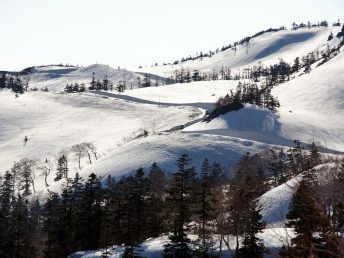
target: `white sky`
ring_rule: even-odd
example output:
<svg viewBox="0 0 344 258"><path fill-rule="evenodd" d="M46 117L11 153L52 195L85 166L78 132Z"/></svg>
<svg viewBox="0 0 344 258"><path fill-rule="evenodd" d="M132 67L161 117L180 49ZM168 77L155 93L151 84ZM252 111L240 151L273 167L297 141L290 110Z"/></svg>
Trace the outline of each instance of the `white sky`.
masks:
<svg viewBox="0 0 344 258"><path fill-rule="evenodd" d="M77 64L85 66L96 63L108 64L114 67L118 66L135 69L140 65L150 65L154 63L170 62L196 52L212 50L267 28L283 26L290 27L293 21L298 23L310 21L316 22L325 18L331 23L339 18L343 21L344 0L290 0L286 1L268 0L150 0L0 0L0 24L1 28L0 47L0 70L17 70L28 66L55 63L64 63Z"/></svg>

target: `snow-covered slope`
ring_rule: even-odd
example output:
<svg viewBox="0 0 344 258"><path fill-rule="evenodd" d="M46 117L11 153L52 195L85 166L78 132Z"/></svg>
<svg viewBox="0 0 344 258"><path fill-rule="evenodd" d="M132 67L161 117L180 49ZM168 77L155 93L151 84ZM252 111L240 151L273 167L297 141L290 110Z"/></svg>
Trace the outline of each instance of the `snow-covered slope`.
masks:
<svg viewBox="0 0 344 258"><path fill-rule="evenodd" d="M344 53L342 52L326 63L313 69L311 73L302 75L286 83L279 85L273 89L272 94L279 99L281 106L276 113L249 105L239 111L226 114L216 118L208 123L202 122L193 125L183 130L189 132L199 132L222 135L229 135L253 140L286 145L291 145L293 140L298 139L306 143L310 143L314 141L319 145L333 150L344 151L344 136L343 132L344 124L344 75L343 71L344 63Z"/></svg>
<svg viewBox="0 0 344 258"><path fill-rule="evenodd" d="M96 171L98 175L106 176L110 174L114 176L118 176L136 171L140 167L150 170L149 169L153 162L158 162L159 166L167 172L172 173L176 172L176 161L182 154L187 153L192 159L197 171L199 172L201 165L205 158L208 158L209 162L219 162L222 166L227 168L236 163L244 155L248 152L254 153L269 147L267 144L251 141L222 136L197 134L186 134L178 132L155 135L139 139L125 144L119 148L115 149L102 159L98 161L92 166L85 168L82 172L85 176L92 172ZM136 157L129 162L128 157Z"/></svg>
<svg viewBox="0 0 344 258"><path fill-rule="evenodd" d="M93 171L101 176L111 175L116 177L133 172L140 167L148 169L153 162L158 162L161 167L168 172L174 172L176 159L183 153L189 154L198 170L203 159L207 158L212 162L219 162L225 167L230 167L246 152L254 153L274 145L291 146L295 138L307 143L315 141L324 148L344 152L344 52L319 67L313 67L311 72L297 77L274 88L272 94L279 99L281 106L275 113L268 110L249 105L239 111L220 116L207 123L201 121L207 111L211 111L216 100L235 88L239 81L207 81L137 89L137 77L142 78L142 71L166 77L182 66L161 66L142 69L137 73L97 64L83 68L50 66L33 69L29 87L48 88L50 92L30 91L16 98L9 90L0 91L0 173L10 169L14 162L24 157L50 161L55 165L54 161L61 150L83 142L93 142L98 149L98 160L90 164L83 158L81 171L73 154L69 155L70 177L77 171L85 178ZM251 40L249 45L238 46L236 51L230 49L203 60L187 61L181 65L190 71L197 69L207 72L218 70L222 65L231 67L234 72L262 62L266 65L277 62L280 57L289 62L312 51L324 49L328 43L332 45L337 43L338 38L328 42L327 38L332 30L335 35L339 28L313 28L294 31L290 30L266 33ZM266 246L274 250L282 245L288 232L283 228L286 211L299 178L295 178L265 194L260 199L263 217L267 224L267 229L261 235L266 242ZM106 76L115 84L121 80L126 80L128 90L120 94L113 92L98 91L71 94L61 93L68 83L84 83L88 85L94 72L96 79L102 80ZM160 257L163 244L167 241L166 237L147 240L144 244L145 254L150 257ZM99 252L78 253L77 257L99 257ZM36 189L46 191L42 178L37 177ZM54 172L48 178L51 190L56 190L58 186L53 180ZM114 251L115 258L123 249L119 248ZM28 136L28 142L24 145L24 136ZM143 130L150 133L143 137Z"/></svg>
<svg viewBox="0 0 344 258"><path fill-rule="evenodd" d="M257 65L259 61L266 65L272 64L278 62L279 57L288 62L292 62L296 57L300 57L305 55L312 51L315 51L324 47L327 43L327 39L332 30L335 36L340 29L339 27L332 27L330 28L307 28L295 30L284 30L276 32L268 32L251 39L248 44L238 45L236 51L229 49L209 57L192 61L187 61L177 65L168 65L155 67L144 67L137 71L146 71L154 74L158 74L166 76L173 74L176 69L180 69L182 67L191 71L197 69L206 72L219 71L222 65L225 67L229 67L236 72L236 69L254 65Z"/></svg>
<svg viewBox="0 0 344 258"><path fill-rule="evenodd" d="M107 65L98 64L94 64L83 68L75 68L50 66L42 68L35 69L31 76L30 87L32 88L36 87L39 89L47 87L50 91L61 91L65 88L66 84L75 83L84 83L88 88L92 78L92 74L95 73L95 79L101 81L107 76L109 80L113 82L115 86L119 81L125 80L127 84L127 89L137 88L137 79L138 77L142 78L143 76L139 74L129 71L122 69L115 69Z"/></svg>
<svg viewBox="0 0 344 258"><path fill-rule="evenodd" d="M141 133L145 129L152 132L153 128L157 132L170 129L176 125L187 123L192 116L194 120L203 115L199 110L189 107L161 107L149 105L137 104L111 98L107 98L86 94L61 94L41 92L27 92L16 99L10 91L0 92L0 148L1 152L0 159L1 173L13 166L13 162L25 157L30 158L36 158L42 160L46 158L54 160L58 152L74 144L85 142L93 142L98 148L101 157L131 137ZM24 147L24 136L28 137L28 141ZM128 155L125 160L130 160ZM75 172L74 167L71 171Z"/></svg>

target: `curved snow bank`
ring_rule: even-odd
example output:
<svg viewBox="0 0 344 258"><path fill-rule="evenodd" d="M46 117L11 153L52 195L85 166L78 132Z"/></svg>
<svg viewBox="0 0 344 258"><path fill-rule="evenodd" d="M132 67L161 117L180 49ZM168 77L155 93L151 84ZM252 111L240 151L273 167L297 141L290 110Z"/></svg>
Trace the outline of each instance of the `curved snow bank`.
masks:
<svg viewBox="0 0 344 258"><path fill-rule="evenodd" d="M181 154L187 153L193 160L193 164L198 171L204 159L207 158L211 162L220 162L222 166L227 167L237 162L242 156L248 152L254 153L267 148L266 144L250 141L237 139L230 137L201 134L191 134L173 133L171 134L165 134L149 136L145 138L138 139L127 143L115 149L97 162L81 171L82 175L87 176L90 172L95 172L99 175L106 176L109 174L118 177L125 174L132 173L142 166L142 167L148 170L153 162L157 162L159 166L167 172L171 173L175 172L176 168L175 162L179 158ZM127 161L130 157L130 162Z"/></svg>
<svg viewBox="0 0 344 258"><path fill-rule="evenodd" d="M164 86L143 88L137 89L130 91L126 91L122 94L122 98L129 97L137 100L139 99L144 100L158 104L159 103L173 105L177 105L196 106L210 111L214 108L214 104L219 98L224 96L237 86L238 82L236 81L229 81L220 80L216 81L202 81L180 84L180 83L169 85Z"/></svg>
<svg viewBox="0 0 344 258"><path fill-rule="evenodd" d="M278 119L278 116L269 110L249 105L246 105L245 108L222 115L208 122L200 122L184 129L183 132L199 132L218 135L225 135L273 144L284 145L292 145L292 141L284 138L282 134L281 124Z"/></svg>

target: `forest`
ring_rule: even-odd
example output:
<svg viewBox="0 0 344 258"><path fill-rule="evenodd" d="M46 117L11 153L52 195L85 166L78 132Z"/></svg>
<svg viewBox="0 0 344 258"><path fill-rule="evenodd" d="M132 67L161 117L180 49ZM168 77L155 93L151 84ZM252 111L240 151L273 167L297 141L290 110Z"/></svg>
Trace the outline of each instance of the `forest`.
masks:
<svg viewBox="0 0 344 258"><path fill-rule="evenodd" d="M344 160L336 160L339 169L329 185L320 184L314 167L328 160L320 154L314 142L307 151L300 141L295 141L295 147L288 150L282 149L271 149L255 154L247 153L230 171L217 162L210 163L206 158L201 165L201 171L196 171L191 159L187 154L182 154L176 161L175 171L163 171L155 161L148 170L139 167L135 173L116 178L110 176L103 178L92 173L85 178L76 173L74 177L70 177L67 156L61 154L56 164L47 165L47 161L37 167L34 160L23 159L15 163L10 171L6 171L0 181L0 257L65 257L77 251L104 248L103 257L107 257L111 254L109 248L115 246L125 246L124 257L143 257L141 243L148 238L167 234L170 240L164 247L163 257L222 257L224 248L228 248L234 257L262 257L270 252L256 235L266 227L260 212L259 197L269 190L298 175L302 178L293 197L287 216L288 222L286 226L294 228L296 235L291 241L291 245L282 247L280 257L343 257L339 234L343 231L344 221ZM43 173L48 171L56 174L55 181L59 181L60 187L57 192L47 191L47 198L37 198L34 187L34 172L37 168ZM95 147L87 143L73 146L73 152L76 156L83 148L90 152L86 159L97 158ZM234 250L230 249L227 236L234 236L237 242ZM196 239L191 240L189 235L197 235ZM215 248L215 242L220 242L219 248ZM324 198L323 192L332 198Z"/></svg>

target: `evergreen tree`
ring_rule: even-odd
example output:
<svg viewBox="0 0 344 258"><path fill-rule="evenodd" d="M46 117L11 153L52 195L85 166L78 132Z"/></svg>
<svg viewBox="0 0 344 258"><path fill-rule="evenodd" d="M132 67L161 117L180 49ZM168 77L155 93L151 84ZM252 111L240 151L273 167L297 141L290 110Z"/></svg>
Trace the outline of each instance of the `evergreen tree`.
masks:
<svg viewBox="0 0 344 258"><path fill-rule="evenodd" d="M15 257L20 258L26 258L35 257L35 249L32 240L32 234L33 226L30 220L30 215L28 207L28 201L23 198L19 193L13 207L13 217L15 222L13 231L14 235L14 249Z"/></svg>
<svg viewBox="0 0 344 258"><path fill-rule="evenodd" d="M42 212L44 220L44 231L46 232L47 236L44 253L46 258L58 258L63 257L64 252L59 238L60 236L60 225L59 214L61 207L60 199L57 193L49 192L48 198L46 202L43 207L43 211Z"/></svg>
<svg viewBox="0 0 344 258"><path fill-rule="evenodd" d="M247 221L248 226L244 234L242 245L236 252L235 257L248 258L248 257L263 258L265 253L268 253L261 239L259 239L255 234L262 232L265 223L262 221L262 217L260 213L261 209L258 206L258 200L256 199L250 202L248 211L250 215L248 216L249 221Z"/></svg>
<svg viewBox="0 0 344 258"><path fill-rule="evenodd" d="M319 152L318 151L317 147L313 141L312 143L311 148L309 156L310 168L312 168L320 164L321 162L321 156Z"/></svg>
<svg viewBox="0 0 344 258"><path fill-rule="evenodd" d="M165 228L164 221L166 218L164 217L165 201L165 195L167 188L167 181L164 170L163 172L155 161L151 167L148 176L149 184L149 195L147 199L148 204L147 205L148 210L147 211L147 219L146 221L147 225L148 235L156 237L160 235L161 233L165 232Z"/></svg>
<svg viewBox="0 0 344 258"><path fill-rule="evenodd" d="M78 213L77 220L79 224L77 229L76 236L80 242L80 247L78 247L82 250L91 249L96 249L100 247L100 240L101 224L103 212L101 207L102 203L102 189L100 179L93 173L91 173L88 178L83 187L81 196L80 205L80 209Z"/></svg>
<svg viewBox="0 0 344 258"><path fill-rule="evenodd" d="M7 82L6 74L7 73L3 72L1 77L0 78L0 89L2 89L6 88L6 80Z"/></svg>
<svg viewBox="0 0 344 258"><path fill-rule="evenodd" d="M97 83L95 79L95 74L93 71L92 76L92 81L90 82L90 86L91 85L89 89L91 90L95 90L96 89L96 85Z"/></svg>
<svg viewBox="0 0 344 258"><path fill-rule="evenodd" d="M318 257L322 258L340 257L339 245L339 241L334 232L329 220L324 213L321 207L312 194L309 187L305 181L301 181L292 199L287 216L288 221L287 226L289 227L293 227L296 234L296 236L291 240L292 246L288 248L284 247L281 251L281 257Z"/></svg>
<svg viewBox="0 0 344 258"><path fill-rule="evenodd" d="M212 236L213 232L212 233L212 228L211 221L214 220L215 216L213 212L213 203L209 181L209 175L211 167L207 159L205 159L202 164L202 170L200 180L200 190L198 196L198 203L199 201L198 207L195 212L196 217L196 221L197 221L199 225L197 230L198 238L197 244L199 248L198 249L198 257L204 257L202 258L210 257L209 252L213 247L215 243Z"/></svg>
<svg viewBox="0 0 344 258"><path fill-rule="evenodd" d="M12 173L6 171L3 177L3 179L0 185L0 257L14 257L14 234L13 230L15 223L12 211L15 200L14 197L14 177Z"/></svg>
<svg viewBox="0 0 344 258"><path fill-rule="evenodd" d="M238 167L236 175L231 185L230 191L228 192L229 202L230 203L229 208L230 215L229 220L230 233L236 237L236 254L241 255L243 251L245 253L250 252L262 255L262 253L265 249L260 240L254 236L263 228L263 224L259 215L259 208L257 205L257 199L264 191L265 187L263 183L263 178L257 169L249 153L247 153L241 160ZM240 248L239 237L244 236L245 244Z"/></svg>
<svg viewBox="0 0 344 258"><path fill-rule="evenodd" d="M191 212L190 203L192 186L195 179L195 171L191 164L192 161L187 154L183 154L177 161L178 171L174 175L172 184L168 194L168 203L171 209L170 212L170 216L172 220L172 231L169 236L171 243L166 244L164 248L164 257L167 258L171 257L180 258L187 258L192 256L192 253L188 245L191 241L187 236L188 231L189 233L190 228L189 224L191 216Z"/></svg>
<svg viewBox="0 0 344 258"><path fill-rule="evenodd" d="M67 178L68 176L68 170L69 172L67 157L64 155L63 155L58 158L57 168L56 175L56 176L54 180L57 181L58 181L63 178Z"/></svg>
<svg viewBox="0 0 344 258"><path fill-rule="evenodd" d="M144 172L143 168L139 168L134 177L129 177L128 180L129 187L127 203L128 215L127 226L126 243L127 247L125 253L125 257L141 257L140 254L142 251L140 248L140 244L145 238L145 230L144 225L146 225L145 220L146 209L145 196L148 191L149 184L148 179L144 177Z"/></svg>

